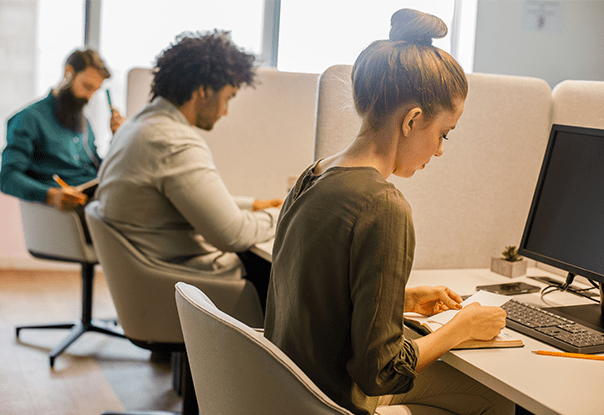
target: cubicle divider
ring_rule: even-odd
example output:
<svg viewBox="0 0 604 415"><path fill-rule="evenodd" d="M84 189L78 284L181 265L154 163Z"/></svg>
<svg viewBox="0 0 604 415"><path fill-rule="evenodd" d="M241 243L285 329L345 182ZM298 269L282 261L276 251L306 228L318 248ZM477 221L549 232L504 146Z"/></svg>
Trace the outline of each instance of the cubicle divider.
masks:
<svg viewBox="0 0 604 415"><path fill-rule="evenodd" d="M229 191L234 195L250 196L261 198L286 197L288 176L297 175L313 161L315 114L318 74L284 72L261 68L257 74L257 85L253 87L242 87L234 99L230 102L227 116L220 119L212 131L204 131L203 135L211 150L218 170ZM127 116L131 117L149 101L152 76L149 68L134 68L128 74Z"/></svg>
<svg viewBox="0 0 604 415"><path fill-rule="evenodd" d="M552 122L556 124L570 125L593 128L604 129L604 82L596 81L588 81L566 80L555 86L553 90L553 111Z"/></svg>
<svg viewBox="0 0 604 415"><path fill-rule="evenodd" d="M428 269L489 267L491 256L498 255L506 246L519 244L552 123L604 128L604 82L586 81L564 81L551 90L544 80L533 78L469 73L469 93L463 116L444 144L444 154L409 179L391 178L392 182L401 190L412 206L417 238L415 269ZM336 65L320 75L284 72L266 69L259 70L257 87L243 87L230 105L228 116L218 122L213 130L203 134L213 153L215 162L229 190L236 195L248 195L260 198L285 197L288 177L297 175L315 159L333 154L345 147L357 134L360 122L353 105L350 82L350 65ZM149 101L152 73L150 68L135 68L129 72L126 115L130 118ZM29 258L24 246L21 251L0 256L0 266L16 264ZM11 219L12 227L5 228L4 240L22 239L20 224ZM0 210L7 210L13 198L3 197L0 201Z"/></svg>
<svg viewBox="0 0 604 415"><path fill-rule="evenodd" d="M533 78L477 74L468 74L469 90L464 113L444 146L444 156L433 159L425 169L417 172L412 178L404 179L392 176L389 180L399 188L412 207L417 240L414 269L468 268L488 268L492 256L498 256L506 245L519 245L550 129L552 97L550 88L545 81ZM350 66L339 65L328 69L320 78L317 112L315 159L322 158L343 149L357 134L361 122L355 112L350 91Z"/></svg>

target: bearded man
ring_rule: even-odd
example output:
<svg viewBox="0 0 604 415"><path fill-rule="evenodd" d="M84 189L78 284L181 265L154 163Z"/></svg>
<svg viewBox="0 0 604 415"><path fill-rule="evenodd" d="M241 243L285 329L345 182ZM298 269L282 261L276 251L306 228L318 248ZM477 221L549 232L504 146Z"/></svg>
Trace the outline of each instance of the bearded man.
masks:
<svg viewBox="0 0 604 415"><path fill-rule="evenodd" d="M73 187L95 180L101 160L98 154L93 131L83 112L84 107L94 94L111 75L105 64L97 52L91 49L84 49L75 51L66 59L63 81L44 98L21 110L8 120L7 131L7 144L3 152L0 173L0 190L4 193L26 200L48 204L62 210L75 210L87 201L87 196ZM110 125L113 134L123 121L119 112L113 108ZM53 175L58 175L70 187L62 187L53 179ZM91 197L95 188L90 188L88 192Z"/></svg>

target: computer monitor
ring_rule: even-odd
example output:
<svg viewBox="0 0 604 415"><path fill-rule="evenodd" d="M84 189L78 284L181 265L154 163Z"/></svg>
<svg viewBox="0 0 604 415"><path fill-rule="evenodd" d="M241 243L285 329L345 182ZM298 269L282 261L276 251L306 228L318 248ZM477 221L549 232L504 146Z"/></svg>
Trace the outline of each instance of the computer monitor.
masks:
<svg viewBox="0 0 604 415"><path fill-rule="evenodd" d="M521 255L567 272L569 282L578 274L600 284L600 300L603 296L602 285L604 281L604 130L553 124L539 176L519 249ZM604 330L603 307L602 300L600 305L567 307L560 307L550 310L573 320L581 320L591 326L596 325Z"/></svg>

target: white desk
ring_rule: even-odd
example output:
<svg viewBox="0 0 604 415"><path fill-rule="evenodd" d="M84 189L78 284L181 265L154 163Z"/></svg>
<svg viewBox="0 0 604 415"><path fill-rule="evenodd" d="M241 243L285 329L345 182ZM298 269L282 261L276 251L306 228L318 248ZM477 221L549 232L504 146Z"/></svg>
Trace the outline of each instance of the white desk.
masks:
<svg viewBox="0 0 604 415"><path fill-rule="evenodd" d="M452 351L445 354L442 360L535 414L587 415L604 413L604 362L579 359L543 356L532 353L533 350L558 350L552 347L524 335L517 333L526 345L522 348L467 350ZM536 285L545 286L541 283L523 277L511 279L500 276L485 269L458 270L418 270L412 272L409 285L445 285L462 295L474 293L476 285L492 284L504 282L523 281ZM569 293L553 293L545 296L547 303L540 299L540 295L536 293L516 296L519 300L541 306L552 306L578 304L589 304L590 301ZM540 269L533 268L528 270L528 275L544 275L555 276Z"/></svg>
<svg viewBox="0 0 604 415"><path fill-rule="evenodd" d="M274 240L273 238L265 242L254 245L250 250L253 253L257 255L267 261L272 263L272 251Z"/></svg>
<svg viewBox="0 0 604 415"><path fill-rule="evenodd" d="M442 360L528 410L538 415L591 415L604 414L604 362L600 361L534 355L533 350L559 350L516 332L526 345L521 348L498 349L462 350L451 351L442 356ZM487 269L459 269L455 270L413 270L409 282L409 286L428 285L446 285L461 295L472 294L476 286L506 282L524 281L534 285L546 286L538 282L524 277L510 279L491 272ZM519 300L542 307L581 304L593 304L590 301L569 293L554 292L541 299L539 293L518 295ZM272 257L273 240L255 246L252 251L270 262ZM557 278L563 278L537 268L529 268L527 275L546 275Z"/></svg>

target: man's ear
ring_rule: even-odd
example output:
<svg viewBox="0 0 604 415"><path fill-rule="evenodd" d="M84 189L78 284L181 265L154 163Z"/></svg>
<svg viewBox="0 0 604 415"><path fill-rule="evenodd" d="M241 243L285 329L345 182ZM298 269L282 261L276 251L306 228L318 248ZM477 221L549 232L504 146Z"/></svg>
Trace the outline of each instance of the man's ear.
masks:
<svg viewBox="0 0 604 415"><path fill-rule="evenodd" d="M65 80L68 82L72 81L75 76L75 70L72 65L66 65L64 75Z"/></svg>
<svg viewBox="0 0 604 415"><path fill-rule="evenodd" d="M215 93L211 86L205 86L201 85L197 90L199 93L200 98L204 99L204 100L209 98L215 94Z"/></svg>
<svg viewBox="0 0 604 415"><path fill-rule="evenodd" d="M200 98L203 99L205 99L207 96L207 87L203 86L200 86L196 91L196 93L198 93Z"/></svg>
<svg viewBox="0 0 604 415"><path fill-rule="evenodd" d="M413 128L415 128L417 122L419 118L423 113L422 109L418 107L414 107L407 112L403 119L402 125L401 126L402 132L404 136L409 136Z"/></svg>

